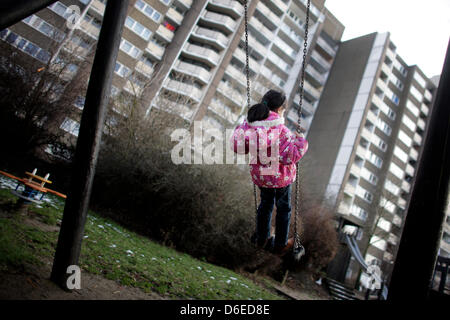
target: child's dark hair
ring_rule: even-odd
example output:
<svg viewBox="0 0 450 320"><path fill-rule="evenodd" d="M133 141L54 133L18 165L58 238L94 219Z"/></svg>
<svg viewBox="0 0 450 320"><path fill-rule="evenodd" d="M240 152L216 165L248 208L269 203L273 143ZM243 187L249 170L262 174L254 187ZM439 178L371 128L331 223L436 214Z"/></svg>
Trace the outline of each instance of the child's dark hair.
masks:
<svg viewBox="0 0 450 320"><path fill-rule="evenodd" d="M248 122L252 122L266 119L269 115L270 111L274 111L275 110L282 106L286 99L285 93L273 90L269 90L263 97L260 103L253 105L248 111L247 118Z"/></svg>

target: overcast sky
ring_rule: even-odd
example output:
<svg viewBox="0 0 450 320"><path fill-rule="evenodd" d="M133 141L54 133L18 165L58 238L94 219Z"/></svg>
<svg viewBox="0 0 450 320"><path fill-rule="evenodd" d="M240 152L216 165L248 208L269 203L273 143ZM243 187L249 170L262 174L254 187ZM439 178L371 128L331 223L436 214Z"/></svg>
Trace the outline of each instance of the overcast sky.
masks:
<svg viewBox="0 0 450 320"><path fill-rule="evenodd" d="M325 5L345 27L343 41L374 32L390 32L392 41L397 47L397 53L410 65L417 65L429 78L441 73L450 35L450 0L326 0Z"/></svg>

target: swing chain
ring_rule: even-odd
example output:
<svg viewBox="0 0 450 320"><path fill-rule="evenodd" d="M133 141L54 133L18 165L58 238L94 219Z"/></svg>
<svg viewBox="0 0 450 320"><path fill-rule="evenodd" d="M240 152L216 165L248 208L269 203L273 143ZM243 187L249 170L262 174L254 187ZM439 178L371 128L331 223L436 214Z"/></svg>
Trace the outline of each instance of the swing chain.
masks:
<svg viewBox="0 0 450 320"><path fill-rule="evenodd" d="M300 93L299 109L298 114L298 125L296 130L300 134L302 134L301 127L301 120L304 88L305 70L307 53L308 37L309 18L310 10L310 0L308 0L307 5L306 19L305 26L305 32L303 53L302 70L301 74ZM300 176L299 163L296 163L296 185L295 206L294 229L294 249L298 249L302 247L300 240L300 236L298 232L298 222L299 204Z"/></svg>
<svg viewBox="0 0 450 320"><path fill-rule="evenodd" d="M247 103L249 109L250 107L251 100L250 93L250 82L249 61L249 57L248 36L248 11L247 0L245 0L244 3L244 13L245 35L245 45L246 61L245 72L246 70L247 98ZM257 193L256 186L257 185L253 184L254 199L255 211L255 221L257 221Z"/></svg>

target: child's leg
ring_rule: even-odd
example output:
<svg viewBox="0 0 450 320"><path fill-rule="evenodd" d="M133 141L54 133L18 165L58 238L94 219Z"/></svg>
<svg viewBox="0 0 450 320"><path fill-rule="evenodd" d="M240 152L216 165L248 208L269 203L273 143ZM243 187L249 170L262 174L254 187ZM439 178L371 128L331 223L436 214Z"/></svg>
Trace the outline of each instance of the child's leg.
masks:
<svg viewBox="0 0 450 320"><path fill-rule="evenodd" d="M275 244L275 248L284 248L288 241L289 230L291 213L291 185L285 187L276 189L276 202L277 210L276 221Z"/></svg>
<svg viewBox="0 0 450 320"><path fill-rule="evenodd" d="M266 241L270 236L270 232L272 212L274 207L275 201L275 189L267 188L261 188L260 186L261 194L260 192L261 198L261 202L257 210L257 241L260 246L264 245Z"/></svg>

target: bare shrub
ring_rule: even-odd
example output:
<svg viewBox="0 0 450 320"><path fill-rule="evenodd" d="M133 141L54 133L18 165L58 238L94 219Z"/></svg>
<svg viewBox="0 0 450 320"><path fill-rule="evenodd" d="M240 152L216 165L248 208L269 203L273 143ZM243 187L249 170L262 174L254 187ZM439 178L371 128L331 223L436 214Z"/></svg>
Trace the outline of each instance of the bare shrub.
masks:
<svg viewBox="0 0 450 320"><path fill-rule="evenodd" d="M325 206L315 203L310 203L307 207L303 209L301 213L302 228L302 243L306 249L305 262L310 270L315 273L320 272L334 257L338 249L338 238L333 219L334 216L332 211Z"/></svg>

